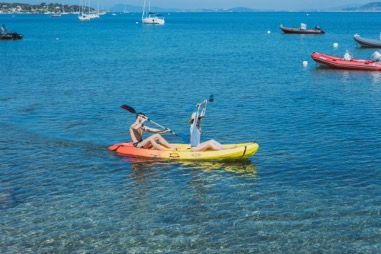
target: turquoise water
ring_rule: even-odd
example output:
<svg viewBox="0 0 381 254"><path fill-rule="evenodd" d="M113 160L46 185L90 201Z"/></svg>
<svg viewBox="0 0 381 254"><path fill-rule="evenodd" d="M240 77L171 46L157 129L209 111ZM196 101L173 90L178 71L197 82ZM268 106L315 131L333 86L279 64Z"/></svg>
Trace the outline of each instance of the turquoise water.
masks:
<svg viewBox="0 0 381 254"><path fill-rule="evenodd" d="M315 66L309 55L314 51L342 56L349 49L356 58L369 58L376 49L361 49L354 43L353 34L359 33L365 37L378 38L380 13L235 13L166 13L166 26L141 26L138 14L103 16L99 20L82 23L74 16L51 17L40 15L0 15L0 22L25 36L22 41L1 41L0 136L1 165L0 196L0 253L330 253L377 253L381 251L381 179L381 117L381 73L334 70ZM121 157L107 150L109 145L129 140L128 127L135 116L119 108L121 104L127 104L145 113L153 120L179 133L188 134L188 121L194 104L207 98L214 93L215 102L210 103L204 125L203 139L213 138L223 143L257 141L260 146L259 152L247 161L233 162L187 162L151 161ZM296 27L302 22L311 27L319 25L327 31L325 35L314 36L281 34L278 25ZM182 142L175 136L167 134L169 142ZM308 61L308 66L303 68L302 61Z"/></svg>

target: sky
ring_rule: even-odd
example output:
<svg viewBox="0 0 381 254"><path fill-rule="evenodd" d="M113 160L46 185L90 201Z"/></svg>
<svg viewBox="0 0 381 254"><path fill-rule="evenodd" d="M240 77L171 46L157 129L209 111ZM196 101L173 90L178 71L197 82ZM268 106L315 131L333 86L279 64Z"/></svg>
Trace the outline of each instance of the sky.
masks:
<svg viewBox="0 0 381 254"><path fill-rule="evenodd" d="M372 2L377 2L377 0L151 0L151 6L166 8L195 9L208 8L206 9L217 8L221 9L225 8L244 7L261 10L287 10L326 9L328 8L352 6L352 5L359 6ZM144 0L91 0L91 6L97 7L99 1L100 8L109 9L118 4L125 4L138 6L142 6ZM1 2L14 3L20 3L39 4L43 2L74 5L74 4L79 5L81 1L88 1L86 0L8 0L0 0Z"/></svg>

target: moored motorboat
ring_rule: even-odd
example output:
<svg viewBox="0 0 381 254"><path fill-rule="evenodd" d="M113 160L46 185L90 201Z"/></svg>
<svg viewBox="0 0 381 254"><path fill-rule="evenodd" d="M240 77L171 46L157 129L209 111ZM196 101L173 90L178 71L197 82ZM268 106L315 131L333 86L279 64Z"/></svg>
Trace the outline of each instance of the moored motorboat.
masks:
<svg viewBox="0 0 381 254"><path fill-rule="evenodd" d="M176 147L177 151L167 150L146 149L142 148L138 148L134 147L132 142L127 143L120 143L109 146L109 150L114 151L120 155L136 157L153 158L163 159L184 160L231 160L246 159L250 157L256 153L259 147L259 145L255 142L237 144L233 144L225 145L226 149L222 150L214 151L209 150L200 152L195 152L191 151L189 144L170 144Z"/></svg>
<svg viewBox="0 0 381 254"><path fill-rule="evenodd" d="M14 31L10 32L7 32L7 30L4 24L0 27L0 40L18 40L23 38L23 36Z"/></svg>
<svg viewBox="0 0 381 254"><path fill-rule="evenodd" d="M300 27L301 28L295 28L285 27L282 25L280 25L280 29L285 33L290 34L323 34L326 32L323 30L318 26L317 26L313 29L307 29L307 25L302 23Z"/></svg>
<svg viewBox="0 0 381 254"><path fill-rule="evenodd" d="M8 33L0 34L0 40L18 40L23 38L23 35L21 34L19 34L15 32L12 32Z"/></svg>
<svg viewBox="0 0 381 254"><path fill-rule="evenodd" d="M354 36L354 40L362 47L379 48L381 48L381 33L380 35L380 39L371 39L362 37L358 34L355 34Z"/></svg>
<svg viewBox="0 0 381 254"><path fill-rule="evenodd" d="M344 57L333 56L331 55L314 52L311 55L312 59L317 63L321 65L328 66L334 68L342 69L359 70L381 71L381 54L377 51L372 54L371 59L356 59L351 56L349 52L345 53Z"/></svg>

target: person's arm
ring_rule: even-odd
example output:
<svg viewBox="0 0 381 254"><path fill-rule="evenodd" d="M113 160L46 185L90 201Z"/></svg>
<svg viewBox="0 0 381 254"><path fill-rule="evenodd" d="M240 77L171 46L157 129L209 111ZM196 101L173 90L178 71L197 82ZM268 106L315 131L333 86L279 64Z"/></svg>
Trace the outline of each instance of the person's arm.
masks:
<svg viewBox="0 0 381 254"><path fill-rule="evenodd" d="M193 122L190 127L190 145L193 147L197 147L200 143L201 128L198 122L200 121L198 120L199 116L200 104L197 104L196 107L195 111L196 112L192 113L192 117L194 113L194 115Z"/></svg>
<svg viewBox="0 0 381 254"><path fill-rule="evenodd" d="M207 100L205 100L203 104L203 106L202 110L200 114L200 117L205 117L207 105Z"/></svg>
<svg viewBox="0 0 381 254"><path fill-rule="evenodd" d="M194 114L195 112L195 114L192 125L191 125L193 129L197 124L199 116L200 104L196 104L196 108Z"/></svg>
<svg viewBox="0 0 381 254"><path fill-rule="evenodd" d="M164 134L169 132L169 130L167 129L163 130L152 128L145 126L144 125L144 130L151 133L158 134L156 133L160 134Z"/></svg>
<svg viewBox="0 0 381 254"><path fill-rule="evenodd" d="M129 127L135 130L137 130L143 127L144 127L144 122L148 121L147 120L147 118L143 116L139 115L136 119L135 122Z"/></svg>

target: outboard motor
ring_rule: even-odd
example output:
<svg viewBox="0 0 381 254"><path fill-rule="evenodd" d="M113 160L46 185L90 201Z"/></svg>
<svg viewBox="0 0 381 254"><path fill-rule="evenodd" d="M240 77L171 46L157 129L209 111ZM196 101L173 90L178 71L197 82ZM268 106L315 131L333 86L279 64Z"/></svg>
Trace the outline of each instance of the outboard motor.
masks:
<svg viewBox="0 0 381 254"><path fill-rule="evenodd" d="M372 55L371 57L372 61L377 62L381 62L381 54L377 51L375 51Z"/></svg>

